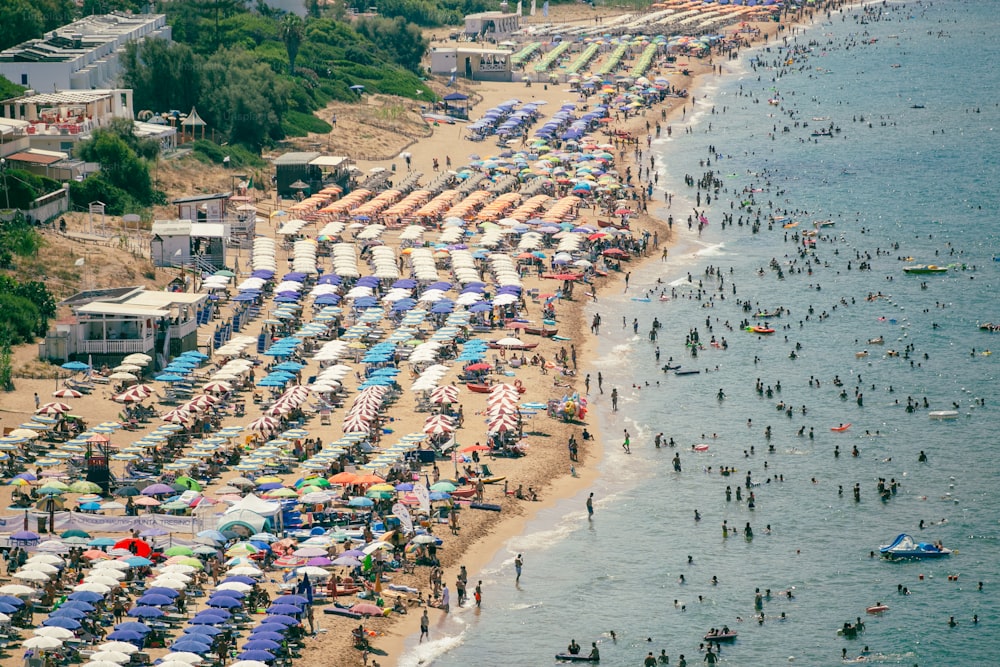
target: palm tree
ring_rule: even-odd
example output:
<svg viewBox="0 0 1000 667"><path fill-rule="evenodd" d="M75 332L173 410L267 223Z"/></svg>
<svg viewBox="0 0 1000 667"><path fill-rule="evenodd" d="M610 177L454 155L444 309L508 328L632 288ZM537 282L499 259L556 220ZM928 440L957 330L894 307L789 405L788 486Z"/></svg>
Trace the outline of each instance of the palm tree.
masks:
<svg viewBox="0 0 1000 667"><path fill-rule="evenodd" d="M282 20L280 26L280 33L286 47L289 61L289 71L292 76L295 72L295 62L304 34L304 22L299 16L292 14L288 14Z"/></svg>

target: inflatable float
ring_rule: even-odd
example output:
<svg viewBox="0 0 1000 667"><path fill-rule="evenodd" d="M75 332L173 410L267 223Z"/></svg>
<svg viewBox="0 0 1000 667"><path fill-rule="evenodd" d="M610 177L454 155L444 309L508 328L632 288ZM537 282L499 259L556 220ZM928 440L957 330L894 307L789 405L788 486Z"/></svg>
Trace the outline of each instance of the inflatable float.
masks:
<svg viewBox="0 0 1000 667"><path fill-rule="evenodd" d="M866 608L866 613L871 614L878 614L889 610L888 605L882 604L877 604Z"/></svg>
<svg viewBox="0 0 1000 667"><path fill-rule="evenodd" d="M773 328L761 326L752 326L746 328L746 331L753 333L762 334L771 334L775 332Z"/></svg>
<svg viewBox="0 0 1000 667"><path fill-rule="evenodd" d="M953 419L958 417L959 415L958 411L952 410L942 410L938 411L934 411L928 412L928 417L934 419Z"/></svg>
<svg viewBox="0 0 1000 667"><path fill-rule="evenodd" d="M709 445L703 443L697 444L692 446L693 451L703 452L709 450Z"/></svg>
<svg viewBox="0 0 1000 667"><path fill-rule="evenodd" d="M703 640L712 642L733 641L738 637L738 633L734 631L731 631L727 633L720 632L712 634L706 634Z"/></svg>
<svg viewBox="0 0 1000 667"><path fill-rule="evenodd" d="M593 658L588 655L581 654L577 654L559 653L561 654L556 654L555 659L560 661L575 662L587 662L596 663L600 662L600 658Z"/></svg>
<svg viewBox="0 0 1000 667"><path fill-rule="evenodd" d="M843 432L847 430L851 427L852 423L846 423L836 427L831 427L830 430L836 432Z"/></svg>

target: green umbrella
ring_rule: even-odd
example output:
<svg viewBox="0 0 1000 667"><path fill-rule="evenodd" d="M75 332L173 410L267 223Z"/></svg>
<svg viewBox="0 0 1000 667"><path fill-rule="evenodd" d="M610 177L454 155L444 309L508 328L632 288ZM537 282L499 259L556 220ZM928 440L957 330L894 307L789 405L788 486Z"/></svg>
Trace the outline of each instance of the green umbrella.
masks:
<svg viewBox="0 0 1000 667"><path fill-rule="evenodd" d="M450 482L442 481L431 485L430 490L438 492L450 493L454 492L458 487Z"/></svg>
<svg viewBox="0 0 1000 667"><path fill-rule="evenodd" d="M193 554L193 550L189 547L181 545L177 545L169 548L164 551L164 555L169 557L178 556L189 556Z"/></svg>
<svg viewBox="0 0 1000 667"><path fill-rule="evenodd" d="M84 531L76 529L72 529L64 532L61 535L62 538L71 538L75 537L82 538L89 538L92 536Z"/></svg>
<svg viewBox="0 0 1000 667"><path fill-rule="evenodd" d="M175 479L174 487L182 485L184 489L198 491L202 490L201 484L192 478L185 476L180 476Z"/></svg>
<svg viewBox="0 0 1000 667"><path fill-rule="evenodd" d="M102 488L96 483L84 480L80 480L72 483L69 487L69 490L75 493L102 493Z"/></svg>

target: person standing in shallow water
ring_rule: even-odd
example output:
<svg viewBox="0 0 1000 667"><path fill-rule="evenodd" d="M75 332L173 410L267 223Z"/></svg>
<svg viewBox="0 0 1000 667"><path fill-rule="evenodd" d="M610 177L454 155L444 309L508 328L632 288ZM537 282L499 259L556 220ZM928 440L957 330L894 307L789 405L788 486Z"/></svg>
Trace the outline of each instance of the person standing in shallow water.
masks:
<svg viewBox="0 0 1000 667"><path fill-rule="evenodd" d="M617 388L613 388L611 393L612 407L612 411L617 413L618 407L618 393Z"/></svg>

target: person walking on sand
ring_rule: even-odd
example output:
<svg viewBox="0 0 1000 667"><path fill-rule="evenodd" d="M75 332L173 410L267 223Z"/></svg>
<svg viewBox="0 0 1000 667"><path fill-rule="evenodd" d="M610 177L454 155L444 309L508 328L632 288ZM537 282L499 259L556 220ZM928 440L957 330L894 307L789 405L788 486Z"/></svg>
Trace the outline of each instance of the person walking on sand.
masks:
<svg viewBox="0 0 1000 667"><path fill-rule="evenodd" d="M603 380L602 373L598 372L597 378L599 393L603 395Z"/></svg>
<svg viewBox="0 0 1000 667"><path fill-rule="evenodd" d="M626 454L630 454L630 437L626 428L624 434L623 448Z"/></svg>
<svg viewBox="0 0 1000 667"><path fill-rule="evenodd" d="M425 609L422 616L420 620L420 637L418 643L422 643L423 639L427 637L429 641L429 619L427 610Z"/></svg>
<svg viewBox="0 0 1000 667"><path fill-rule="evenodd" d="M516 574L515 583L518 584L522 573L523 562L522 555L518 554L514 561L514 565Z"/></svg>
<svg viewBox="0 0 1000 667"><path fill-rule="evenodd" d="M617 412L618 408L618 393L617 388L613 388L611 393L612 409L613 412Z"/></svg>
<svg viewBox="0 0 1000 667"><path fill-rule="evenodd" d="M592 519L594 513L593 504L593 498L594 494L592 491L586 501L586 506L588 513L588 518Z"/></svg>

